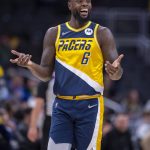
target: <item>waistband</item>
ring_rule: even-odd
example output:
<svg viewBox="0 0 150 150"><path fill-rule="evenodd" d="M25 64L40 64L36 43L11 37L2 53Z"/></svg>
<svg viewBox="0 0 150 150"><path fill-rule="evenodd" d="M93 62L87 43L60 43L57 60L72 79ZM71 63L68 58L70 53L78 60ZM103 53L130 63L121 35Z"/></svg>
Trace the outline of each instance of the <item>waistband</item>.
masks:
<svg viewBox="0 0 150 150"><path fill-rule="evenodd" d="M85 100L89 99L98 98L102 95L101 94L97 94L95 95L86 95L72 96L61 96L57 95L56 97L61 99L68 100Z"/></svg>

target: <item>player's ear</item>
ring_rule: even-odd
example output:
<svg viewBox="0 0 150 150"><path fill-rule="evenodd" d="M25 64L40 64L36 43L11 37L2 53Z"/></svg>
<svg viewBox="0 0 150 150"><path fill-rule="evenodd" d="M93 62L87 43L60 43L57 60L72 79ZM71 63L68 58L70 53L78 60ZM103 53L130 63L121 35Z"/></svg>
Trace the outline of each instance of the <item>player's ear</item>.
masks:
<svg viewBox="0 0 150 150"><path fill-rule="evenodd" d="M71 9L71 0L68 0L68 7L70 11Z"/></svg>

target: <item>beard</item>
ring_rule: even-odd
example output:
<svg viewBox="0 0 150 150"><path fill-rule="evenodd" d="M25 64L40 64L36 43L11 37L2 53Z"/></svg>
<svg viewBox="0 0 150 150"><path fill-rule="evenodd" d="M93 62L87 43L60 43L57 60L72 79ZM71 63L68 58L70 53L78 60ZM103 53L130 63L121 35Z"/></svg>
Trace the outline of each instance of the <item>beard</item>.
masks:
<svg viewBox="0 0 150 150"><path fill-rule="evenodd" d="M76 20L79 20L77 21L81 24L85 23L90 20L90 13L87 14L89 15L85 18L81 17L79 12L75 11L77 12L73 12L73 15Z"/></svg>

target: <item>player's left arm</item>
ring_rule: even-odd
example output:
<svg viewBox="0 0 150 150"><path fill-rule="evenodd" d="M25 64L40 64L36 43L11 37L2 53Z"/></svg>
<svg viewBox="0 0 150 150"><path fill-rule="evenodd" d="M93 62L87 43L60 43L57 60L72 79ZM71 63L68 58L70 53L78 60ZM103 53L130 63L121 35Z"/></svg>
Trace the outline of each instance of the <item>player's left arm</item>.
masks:
<svg viewBox="0 0 150 150"><path fill-rule="evenodd" d="M121 61L124 56L122 53L119 57L118 54L114 38L111 32L108 28L104 27L100 27L98 28L97 37L98 41L100 46L102 50L103 55L105 63L105 69L110 78L110 79L114 80L118 80L122 77L123 71L122 67L121 66Z"/></svg>

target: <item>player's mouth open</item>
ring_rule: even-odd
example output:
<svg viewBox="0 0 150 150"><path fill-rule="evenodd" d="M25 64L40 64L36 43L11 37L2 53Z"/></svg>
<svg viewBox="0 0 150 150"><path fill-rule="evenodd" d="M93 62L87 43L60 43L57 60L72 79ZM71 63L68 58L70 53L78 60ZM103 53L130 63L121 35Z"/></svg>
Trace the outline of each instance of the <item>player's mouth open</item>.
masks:
<svg viewBox="0 0 150 150"><path fill-rule="evenodd" d="M88 9L82 9L81 8L80 13L82 16L87 16L88 14Z"/></svg>

